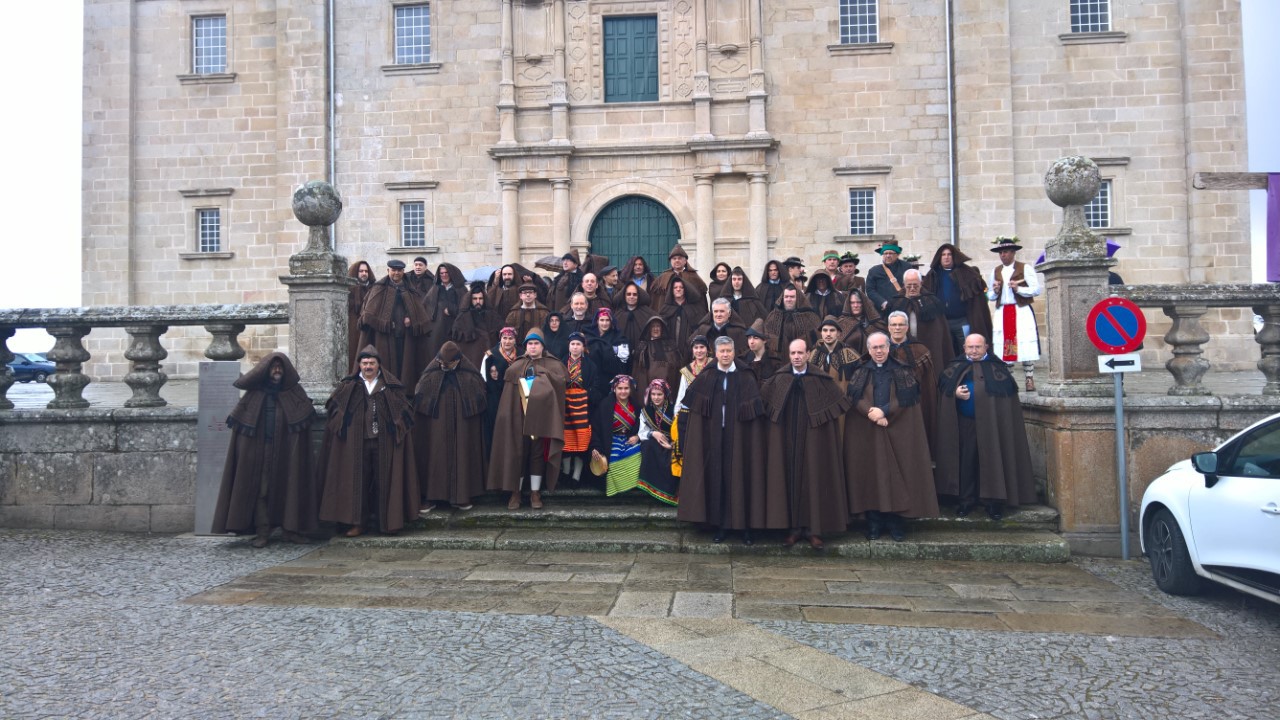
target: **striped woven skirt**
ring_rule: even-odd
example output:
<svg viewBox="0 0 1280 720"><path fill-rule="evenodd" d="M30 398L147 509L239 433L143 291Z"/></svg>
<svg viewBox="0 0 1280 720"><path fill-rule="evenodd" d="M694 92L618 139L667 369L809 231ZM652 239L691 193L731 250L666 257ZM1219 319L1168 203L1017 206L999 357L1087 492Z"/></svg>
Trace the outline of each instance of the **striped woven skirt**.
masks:
<svg viewBox="0 0 1280 720"><path fill-rule="evenodd" d="M613 435L609 463L609 467L606 478L606 495L611 496L634 489L638 484L641 459L641 444L626 445L627 436Z"/></svg>
<svg viewBox="0 0 1280 720"><path fill-rule="evenodd" d="M589 449L591 436L591 429L588 406L588 396L585 389L570 386L566 390L566 409L564 421L564 453L583 453Z"/></svg>

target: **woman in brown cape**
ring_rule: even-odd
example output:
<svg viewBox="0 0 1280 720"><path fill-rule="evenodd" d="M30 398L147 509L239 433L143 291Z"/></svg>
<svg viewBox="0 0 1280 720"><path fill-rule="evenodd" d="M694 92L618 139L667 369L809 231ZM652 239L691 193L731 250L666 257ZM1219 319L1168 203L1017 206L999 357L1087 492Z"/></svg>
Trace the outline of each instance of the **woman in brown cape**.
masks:
<svg viewBox="0 0 1280 720"><path fill-rule="evenodd" d="M767 316L768 312L764 304L758 296L754 287L741 267L734 267L731 271L729 282L725 284L719 297L724 297L730 300L732 310L736 313L745 327L751 327L757 319L762 320Z"/></svg>
<svg viewBox="0 0 1280 720"><path fill-rule="evenodd" d="M710 300L722 296L725 287L729 284L729 278L732 268L728 263L722 261L717 263L711 270L709 275L707 296Z"/></svg>
<svg viewBox="0 0 1280 720"><path fill-rule="evenodd" d="M482 427L487 395L484 381L479 371L451 340L446 342L419 380L414 393L415 424L414 433L419 452L418 477L424 502L422 512L430 512L438 502L446 502L462 510L470 509L474 498L483 494L487 466Z"/></svg>
<svg viewBox="0 0 1280 720"><path fill-rule="evenodd" d="M436 281L425 295L424 304L430 327L427 346L428 358L434 359L445 342L451 338L455 323L460 313L470 305L469 288L462 273L456 266L449 263L441 263L437 266ZM417 376L412 376L409 381L416 381Z"/></svg>
<svg viewBox="0 0 1280 720"><path fill-rule="evenodd" d="M235 387L246 391L227 419L227 426L232 432L212 525L212 533L257 531L253 547L264 547L273 527L281 527L287 541L302 543L309 542L302 534L316 529L316 495L312 471L310 429L315 415L312 403L299 383L299 375L285 354L274 351L233 383Z"/></svg>
<svg viewBox="0 0 1280 720"><path fill-rule="evenodd" d="M849 291L842 313L836 320L841 332L841 343L853 350L860 357L866 353L866 337L875 332L886 332L885 326L878 311L874 308L861 287Z"/></svg>
<svg viewBox="0 0 1280 720"><path fill-rule="evenodd" d="M372 286L377 280L369 263L363 260L358 260L350 266L348 277L356 279L356 284L349 286L348 305L348 352L346 365L350 367L353 363L360 346L361 329L359 324L359 320L364 301Z"/></svg>

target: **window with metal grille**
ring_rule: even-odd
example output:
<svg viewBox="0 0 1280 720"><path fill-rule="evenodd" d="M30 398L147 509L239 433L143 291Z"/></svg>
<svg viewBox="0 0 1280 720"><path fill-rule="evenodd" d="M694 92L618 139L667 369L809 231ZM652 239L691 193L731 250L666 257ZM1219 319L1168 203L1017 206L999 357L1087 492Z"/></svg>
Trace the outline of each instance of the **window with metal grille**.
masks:
<svg viewBox="0 0 1280 720"><path fill-rule="evenodd" d="M658 100L658 41L656 16L628 16L624 17L607 17L603 19L604 41L604 77L606 102L637 102Z"/></svg>
<svg viewBox="0 0 1280 720"><path fill-rule="evenodd" d="M192 21L193 74L217 74L227 72L226 15L194 17Z"/></svg>
<svg viewBox="0 0 1280 720"><path fill-rule="evenodd" d="M840 0L840 18L841 44L879 43L878 28L878 0Z"/></svg>
<svg viewBox="0 0 1280 720"><path fill-rule="evenodd" d="M1102 180L1098 194L1094 199L1084 206L1085 218L1089 228L1108 228L1112 226L1111 199L1112 180Z"/></svg>
<svg viewBox="0 0 1280 720"><path fill-rule="evenodd" d="M198 251L204 253L215 253L221 251L221 221L219 208L203 208L197 210L197 227Z"/></svg>
<svg viewBox="0 0 1280 720"><path fill-rule="evenodd" d="M1075 33L1098 32L1107 32L1111 30L1110 13L1110 0L1070 0L1070 10L1071 32Z"/></svg>
<svg viewBox="0 0 1280 720"><path fill-rule="evenodd" d="M849 221L850 235L870 235L875 234L875 189L849 189Z"/></svg>
<svg viewBox="0 0 1280 720"><path fill-rule="evenodd" d="M401 241L403 247L426 247L426 229L425 202L419 201L404 202L400 204L401 226Z"/></svg>
<svg viewBox="0 0 1280 720"><path fill-rule="evenodd" d="M395 8L395 64L412 64L427 63L431 61L430 16L430 4L399 6Z"/></svg>

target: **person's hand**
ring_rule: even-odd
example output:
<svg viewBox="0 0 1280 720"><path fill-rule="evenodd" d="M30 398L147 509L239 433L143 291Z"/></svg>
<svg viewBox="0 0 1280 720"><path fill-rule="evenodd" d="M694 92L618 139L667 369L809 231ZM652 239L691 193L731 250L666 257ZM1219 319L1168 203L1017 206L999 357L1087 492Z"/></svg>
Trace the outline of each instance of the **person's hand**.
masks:
<svg viewBox="0 0 1280 720"><path fill-rule="evenodd" d="M632 436L626 440L626 445L634 445L639 443L639 439L638 436Z"/></svg>
<svg viewBox="0 0 1280 720"><path fill-rule="evenodd" d="M885 418L884 412L879 407L872 407L867 416L869 420L878 424Z"/></svg>
<svg viewBox="0 0 1280 720"><path fill-rule="evenodd" d="M411 319L409 317L405 317L404 319L404 323L403 323L405 327L409 327L411 323Z"/></svg>
<svg viewBox="0 0 1280 720"><path fill-rule="evenodd" d="M992 286L992 292L998 295L1002 292L1003 282L997 279Z"/></svg>
<svg viewBox="0 0 1280 720"><path fill-rule="evenodd" d="M887 427L889 423L888 422L887 418L882 417L876 421L876 424L881 427Z"/></svg>
<svg viewBox="0 0 1280 720"><path fill-rule="evenodd" d="M970 399L971 394L967 385L961 385L957 387L955 395L958 399L966 401Z"/></svg>

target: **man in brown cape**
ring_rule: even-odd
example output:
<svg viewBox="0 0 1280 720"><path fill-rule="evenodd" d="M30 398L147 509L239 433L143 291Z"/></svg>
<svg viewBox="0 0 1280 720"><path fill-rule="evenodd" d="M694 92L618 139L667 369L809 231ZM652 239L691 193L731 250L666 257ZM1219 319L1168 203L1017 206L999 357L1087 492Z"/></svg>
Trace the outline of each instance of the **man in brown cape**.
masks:
<svg viewBox="0 0 1280 720"><path fill-rule="evenodd" d="M685 363L689 358L687 352L690 339L695 335L694 329L703 322L708 314L706 307L697 305L688 298L688 284L681 278L673 278L667 289L667 298L664 306L660 309L660 313L672 338L685 354Z"/></svg>
<svg viewBox="0 0 1280 720"><path fill-rule="evenodd" d="M935 295L923 289L923 280L918 270L910 269L903 274L903 291L890 299L888 315L898 310L907 314L910 335L927 347L936 366L940 367L949 362L955 355L943 304Z"/></svg>
<svg viewBox="0 0 1280 720"><path fill-rule="evenodd" d="M425 297L427 293L435 282L435 278L431 272L426 257L420 256L413 259L411 267L406 269L405 282L414 288L421 296Z"/></svg>
<svg viewBox="0 0 1280 720"><path fill-rule="evenodd" d="M752 529L786 528L784 487L780 478L771 483L765 470L766 426L765 410L756 377L745 364L735 361L733 340L722 336L715 344L715 365L705 368L690 384L681 401L689 411L682 418L678 431L684 456L677 518L683 521L706 524L716 529L713 542L723 542L726 530L743 530L743 544L753 545Z"/></svg>
<svg viewBox="0 0 1280 720"><path fill-rule="evenodd" d="M581 288L584 271L580 269L580 256L576 249L564 254L561 258L562 271L551 281L547 303L548 307L554 309L564 307L568 302L570 297Z"/></svg>
<svg viewBox="0 0 1280 720"><path fill-rule="evenodd" d="M494 444L488 474L487 489L511 493L507 509L520 509L525 476L529 478L530 506L535 509L543 508L541 492L544 488L553 492L558 478L564 444L564 421L567 374L564 362L545 354L541 330L536 328L525 335L525 354L513 361L506 372L494 433Z"/></svg>
<svg viewBox="0 0 1280 720"><path fill-rule="evenodd" d="M693 268L688 265L688 255L678 242L669 253L670 268L658 276L649 289L653 308L661 313L669 298L669 290L672 278L679 277L684 280L686 301L703 312L707 311L707 285Z"/></svg>
<svg viewBox="0 0 1280 720"><path fill-rule="evenodd" d="M808 343L814 342L817 330L822 318L809 307L806 296L793 285L784 285L778 301L765 320L764 326L765 332L772 340L771 350L779 357L786 357L791 340L803 339Z"/></svg>
<svg viewBox="0 0 1280 720"><path fill-rule="evenodd" d="M840 420L852 403L831 378L808 362L807 345L798 338L789 345L789 365L778 371L764 383L761 392L770 420L768 435L768 477L785 479L785 514L790 531L783 544L789 547L806 537L814 550L823 550L824 544L821 536L846 531L848 516L848 500L841 455L831 452L840 446ZM770 508L770 516L777 512L777 508Z"/></svg>
<svg viewBox="0 0 1280 720"><path fill-rule="evenodd" d="M921 414L919 385L911 369L900 364L890 356L888 336L877 332L867 339L869 357L852 374L846 394L854 404L847 418L844 432L843 457L852 514L866 513L868 540L878 539L886 526L895 542L905 539L905 518L935 517L939 512L933 480L929 447Z"/></svg>
<svg viewBox="0 0 1280 720"><path fill-rule="evenodd" d="M233 435L226 460L212 527L214 533L257 531L252 547L264 548L273 528L282 527L284 539L297 543L309 542L304 534L316 529L316 496L311 469L310 427L315 415L312 403L299 383L299 375L285 354L274 351L233 383L244 394L226 421Z"/></svg>
<svg viewBox="0 0 1280 720"><path fill-rule="evenodd" d="M356 279L355 284L349 286L348 293L348 351L345 363L347 367L351 367L361 346L360 341L361 332L359 320L365 299L376 280L370 264L363 260L358 260L350 266L348 277Z"/></svg>
<svg viewBox="0 0 1280 720"><path fill-rule="evenodd" d="M958 498L957 516L968 516L976 502L984 502L988 516L995 520L1002 519L1005 506L1016 506L1035 502L1037 497L1023 415L1016 382L1005 363L989 354L989 347L984 337L976 333L966 336L963 356L950 363L940 374L935 457L936 463L935 477L938 493Z"/></svg>
<svg viewBox="0 0 1280 720"><path fill-rule="evenodd" d="M763 333L763 319L757 319L745 332L748 348L746 352L739 354L738 359L740 363L744 363L756 376L759 382L763 382L773 375L780 367L780 362L768 349L769 338Z"/></svg>
<svg viewBox="0 0 1280 720"><path fill-rule="evenodd" d="M858 253L846 252L839 259L839 274L835 276L833 280L837 290L847 295L852 290L865 288L865 279L859 275L857 267L860 262Z"/></svg>
<svg viewBox="0 0 1280 720"><path fill-rule="evenodd" d="M504 326L516 328L517 338L524 338L532 330L540 331L550 311L546 306L537 301L537 287L534 283L528 282L522 284L519 289L519 303L506 314Z"/></svg>
<svg viewBox="0 0 1280 720"><path fill-rule="evenodd" d="M397 377L417 377L430 359L428 352L428 340L430 325L421 294L405 280L405 266L403 261L394 259L388 262L388 274L373 285L365 300L359 321L362 332L361 346L373 345L380 359L385 359L381 367Z"/></svg>
<svg viewBox="0 0 1280 720"><path fill-rule="evenodd" d="M976 333L990 339L992 331L992 324L990 308L987 302L987 284L979 270L968 263L971 259L952 244L946 242L937 249L930 265L930 272L923 277L924 289L938 297L943 304L956 355L960 355L965 336L970 333Z"/></svg>
<svg viewBox="0 0 1280 720"><path fill-rule="evenodd" d="M437 356L423 373L416 386L413 403L417 420L413 431L417 448L425 452L418 463L417 474L423 500L422 513L430 512L438 502L444 502L463 510L471 509L474 498L483 494L487 465L482 426L487 397L485 383L479 371L454 342L446 341Z"/></svg>
<svg viewBox="0 0 1280 720"><path fill-rule="evenodd" d="M479 281L471 283L469 306L460 312L454 324L451 338L458 346L465 357L478 367L481 363L485 354L498 341L498 333L503 326L504 318L489 306L484 284Z"/></svg>
<svg viewBox="0 0 1280 720"><path fill-rule="evenodd" d="M703 335L712 345L718 337L726 336L733 340L735 348L735 355L747 352L746 328L741 319L732 312L731 302L728 298L718 297L712 302L711 311L704 321L694 329L693 335Z"/></svg>
<svg viewBox="0 0 1280 720"><path fill-rule="evenodd" d="M343 379L326 403L326 422L317 475L324 484L319 519L349 525L346 535L353 538L374 527L384 534L395 534L419 514L419 494L415 471L414 447L410 435L413 412L401 383L391 372L381 366L378 350L367 345L358 355L359 373Z"/></svg>
<svg viewBox="0 0 1280 720"><path fill-rule="evenodd" d="M459 268L449 263L440 263L437 268L435 283L425 295L424 304L430 328L427 347L428 362L435 358L444 342L451 338L453 327L460 312L469 305L469 289ZM418 376L408 376L408 382L413 382Z"/></svg>

